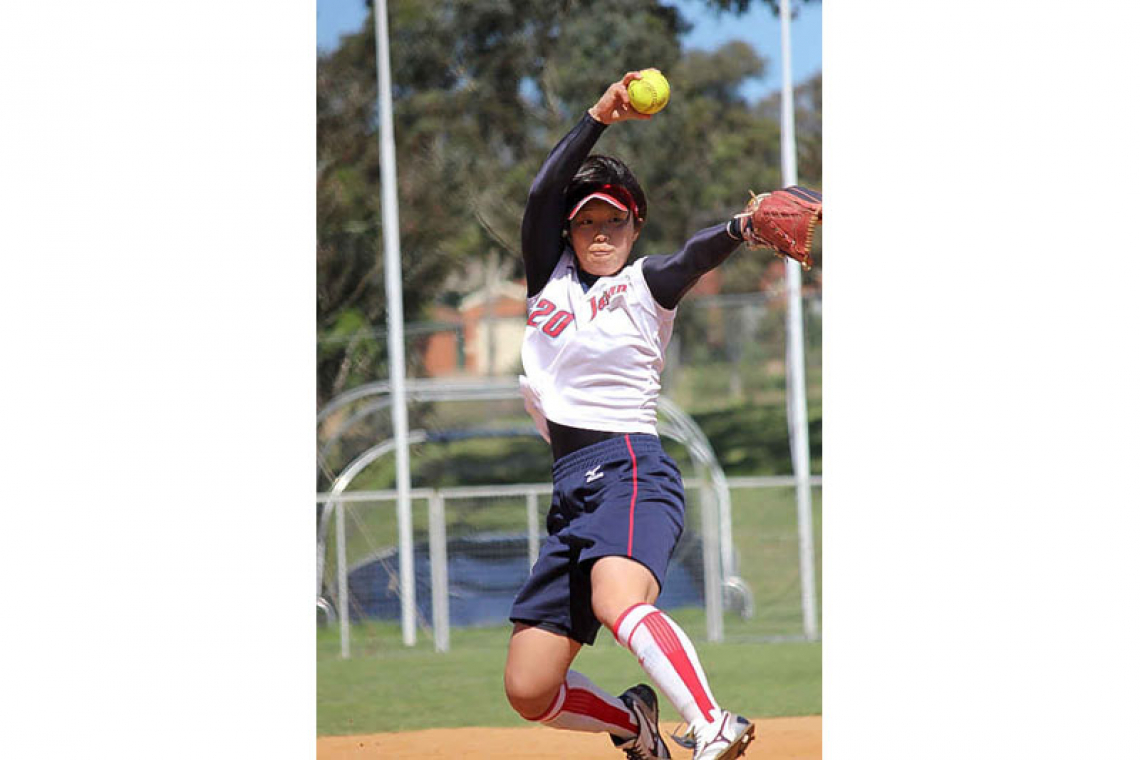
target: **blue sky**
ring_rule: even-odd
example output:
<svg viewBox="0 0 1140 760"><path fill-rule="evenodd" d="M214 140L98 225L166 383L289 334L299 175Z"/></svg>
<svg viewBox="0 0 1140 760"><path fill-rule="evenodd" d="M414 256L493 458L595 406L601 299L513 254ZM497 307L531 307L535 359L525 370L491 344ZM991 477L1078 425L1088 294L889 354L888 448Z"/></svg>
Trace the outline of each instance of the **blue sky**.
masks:
<svg viewBox="0 0 1140 760"><path fill-rule="evenodd" d="M677 0L671 4L680 8L683 16L695 26L683 42L686 48L712 49L731 39L743 39L750 42L757 51L769 61L768 76L744 86L743 95L750 100L759 99L779 89L781 81L780 37L779 22L761 2L754 0L751 11L739 17L726 13L720 15L708 9L703 0ZM822 68L822 2L799 7L798 18L791 24L793 81L798 82L817 73ZM358 30L365 18L364 0L317 0L317 49L328 49L335 46L341 35Z"/></svg>

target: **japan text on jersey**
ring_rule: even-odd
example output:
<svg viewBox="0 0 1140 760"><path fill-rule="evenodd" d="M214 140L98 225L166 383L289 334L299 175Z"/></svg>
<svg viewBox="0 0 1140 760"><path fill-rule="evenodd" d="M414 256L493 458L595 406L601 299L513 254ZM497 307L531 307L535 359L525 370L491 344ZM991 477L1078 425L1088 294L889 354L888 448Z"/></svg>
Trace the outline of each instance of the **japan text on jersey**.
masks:
<svg viewBox="0 0 1140 760"><path fill-rule="evenodd" d="M559 309L557 304L546 298L539 298L528 315L527 326L539 329L545 334L553 338L559 337L568 325L574 321L574 315L567 309ZM627 283L617 283L606 288L599 294L587 296L590 309L588 321L592 321L600 311L607 309L611 304L612 297L616 294L626 292L628 288Z"/></svg>
<svg viewBox="0 0 1140 760"><path fill-rule="evenodd" d="M527 325L522 346L523 376L519 378L522 392L538 429L545 434L546 419L577 428L618 432L656 433L656 403L665 351L670 338L675 311L657 305L649 291L640 259L611 276L600 278L584 293L571 251L566 251L541 291L528 299Z"/></svg>

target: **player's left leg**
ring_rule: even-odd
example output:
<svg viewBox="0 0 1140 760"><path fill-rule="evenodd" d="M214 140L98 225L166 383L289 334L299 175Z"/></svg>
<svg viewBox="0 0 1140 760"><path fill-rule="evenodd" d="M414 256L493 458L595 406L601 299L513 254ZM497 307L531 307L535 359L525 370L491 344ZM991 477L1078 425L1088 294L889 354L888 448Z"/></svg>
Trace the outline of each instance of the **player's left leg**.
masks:
<svg viewBox="0 0 1140 760"><path fill-rule="evenodd" d="M570 638L545 629L516 623L510 639L504 677L504 687L509 703L520 716L528 720L541 721L559 696L564 684L569 667L582 645Z"/></svg>
<svg viewBox="0 0 1140 760"><path fill-rule="evenodd" d="M591 571L593 609L598 620L612 631L619 643L631 650L645 671L688 723L695 760L727 760L738 757L753 737L754 727L745 719L721 709L713 696L695 649L684 631L668 616L654 606L659 590L655 577L643 564L625 557L612 556L597 559Z"/></svg>

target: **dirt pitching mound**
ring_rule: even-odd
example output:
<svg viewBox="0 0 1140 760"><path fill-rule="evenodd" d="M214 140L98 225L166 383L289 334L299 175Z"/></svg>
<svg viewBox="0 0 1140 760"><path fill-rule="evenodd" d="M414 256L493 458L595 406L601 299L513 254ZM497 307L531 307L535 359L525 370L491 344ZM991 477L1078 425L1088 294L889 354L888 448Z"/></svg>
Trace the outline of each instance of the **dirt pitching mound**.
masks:
<svg viewBox="0 0 1140 760"><path fill-rule="evenodd" d="M400 733L323 737L317 739L317 760L365 760L403 758L448 758L510 760L613 760L618 756L607 736L555 730L541 727L517 728L475 728L433 729ZM765 719L757 721L757 739L747 753L746 760L820 760L822 756L822 720L820 716ZM676 758L684 758L690 755L672 743L671 750Z"/></svg>

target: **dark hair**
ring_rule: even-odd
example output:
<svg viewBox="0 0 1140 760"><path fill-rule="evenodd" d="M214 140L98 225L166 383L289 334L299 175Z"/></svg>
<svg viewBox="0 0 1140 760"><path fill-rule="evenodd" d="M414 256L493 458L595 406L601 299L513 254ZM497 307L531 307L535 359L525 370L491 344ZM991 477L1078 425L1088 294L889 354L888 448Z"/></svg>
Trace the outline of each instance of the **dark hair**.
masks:
<svg viewBox="0 0 1140 760"><path fill-rule="evenodd" d="M629 195L635 205L634 223L639 228L647 217L648 206L645 194L631 169L620 160L609 156L595 154L588 157L582 164L566 188L566 203L564 216L583 198L593 192L601 190L607 185L619 189L618 196L623 195L622 190Z"/></svg>

